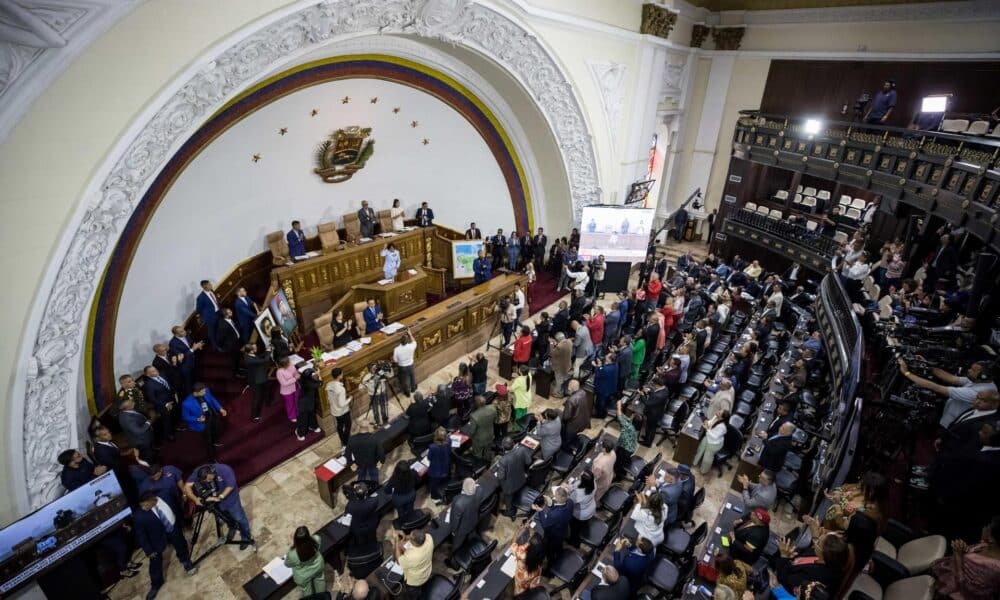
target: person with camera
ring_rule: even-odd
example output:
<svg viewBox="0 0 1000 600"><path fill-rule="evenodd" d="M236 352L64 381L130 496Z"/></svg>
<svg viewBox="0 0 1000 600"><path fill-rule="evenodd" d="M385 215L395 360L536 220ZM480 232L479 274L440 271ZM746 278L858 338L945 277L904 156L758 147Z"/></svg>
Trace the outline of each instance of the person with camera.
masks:
<svg viewBox="0 0 1000 600"><path fill-rule="evenodd" d="M502 334L503 346L509 345L517 318L517 313L516 308L510 297L505 295L499 301L501 331Z"/></svg>
<svg viewBox="0 0 1000 600"><path fill-rule="evenodd" d="M372 416L376 426L389 423L388 406L388 399L386 389L387 381L392 374L392 369L390 363L383 361L379 361L370 365L368 369L364 374L361 382L368 394Z"/></svg>
<svg viewBox="0 0 1000 600"><path fill-rule="evenodd" d="M167 502L157 496L154 491L147 491L140 499L139 510L133 511L134 530L137 541L149 560L149 573L152 587L146 596L147 600L155 598L164 583L163 564L163 554L168 544L174 547L177 557L181 562L188 576L195 574L198 569L191 561L188 545L183 535L179 518Z"/></svg>
<svg viewBox="0 0 1000 600"><path fill-rule="evenodd" d="M250 525L239 496L239 490L235 474L231 467L222 463L216 463L199 466L187 480L184 489L185 496L201 509L224 515L224 520L232 520L227 536L227 542L234 540L237 528L240 534L240 550L255 545L251 532Z"/></svg>
<svg viewBox="0 0 1000 600"><path fill-rule="evenodd" d="M410 397L412 392L416 390L414 363L414 358L417 345L408 329L404 329L400 339L399 345L394 349L392 360L397 366L399 384L402 392L405 396Z"/></svg>

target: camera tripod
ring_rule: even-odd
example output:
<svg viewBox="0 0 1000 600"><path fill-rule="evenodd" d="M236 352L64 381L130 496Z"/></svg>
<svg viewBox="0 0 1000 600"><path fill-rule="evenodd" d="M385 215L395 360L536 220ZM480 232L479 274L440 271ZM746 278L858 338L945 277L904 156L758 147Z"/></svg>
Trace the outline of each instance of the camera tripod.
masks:
<svg viewBox="0 0 1000 600"><path fill-rule="evenodd" d="M210 512L214 515L217 538L217 543L209 548L199 556L191 561L196 565L210 554L223 545L251 545L256 552L256 541L252 538L245 540L237 541L233 538L238 530L237 522L214 504L205 503L195 515L192 527L193 531L190 546L192 555L199 538L204 521L206 513ZM223 537L222 528L224 522L228 528L227 534Z"/></svg>
<svg viewBox="0 0 1000 600"><path fill-rule="evenodd" d="M373 375L374 386L374 391L371 395L369 403L369 407L364 416L365 419L368 419L370 414L373 410L374 399L380 395L391 393L392 397L400 407L401 412L405 413L405 408L397 392L390 379L381 375Z"/></svg>
<svg viewBox="0 0 1000 600"><path fill-rule="evenodd" d="M495 320L492 328L487 342L486 351L489 351L492 347L492 343L494 338L498 335L500 328L500 313L501 312L497 311L497 316ZM499 350L503 348L502 340L495 348Z"/></svg>

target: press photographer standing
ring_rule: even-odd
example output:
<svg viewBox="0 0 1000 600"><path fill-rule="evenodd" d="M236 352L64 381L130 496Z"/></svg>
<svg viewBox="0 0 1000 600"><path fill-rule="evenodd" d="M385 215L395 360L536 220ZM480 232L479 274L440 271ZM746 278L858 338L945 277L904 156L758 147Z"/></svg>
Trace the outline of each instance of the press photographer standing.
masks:
<svg viewBox="0 0 1000 600"><path fill-rule="evenodd" d="M414 362L414 358L417 345L408 330L404 330L401 337L399 345L393 350L393 361L398 367L398 378L402 393L409 398L412 392L417 389L415 381Z"/></svg>
<svg viewBox="0 0 1000 600"><path fill-rule="evenodd" d="M240 550L256 544L251 535L250 526L239 496L239 490L234 472L230 466L220 463L200 465L186 481L184 489L185 496L201 508L214 504L216 508L234 521L240 533ZM236 531L231 527L227 533L227 542L233 540Z"/></svg>

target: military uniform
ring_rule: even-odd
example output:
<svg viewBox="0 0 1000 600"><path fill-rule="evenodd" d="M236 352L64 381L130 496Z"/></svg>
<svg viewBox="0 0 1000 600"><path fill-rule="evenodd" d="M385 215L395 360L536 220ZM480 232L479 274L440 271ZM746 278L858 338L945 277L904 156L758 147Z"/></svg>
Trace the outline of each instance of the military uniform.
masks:
<svg viewBox="0 0 1000 600"><path fill-rule="evenodd" d="M139 387L137 386L130 389L121 388L118 392L117 396L116 405L114 411L117 416L118 411L118 404L126 398L130 398L134 402L135 410L148 418L152 418L156 414L154 409L146 400L145 396Z"/></svg>

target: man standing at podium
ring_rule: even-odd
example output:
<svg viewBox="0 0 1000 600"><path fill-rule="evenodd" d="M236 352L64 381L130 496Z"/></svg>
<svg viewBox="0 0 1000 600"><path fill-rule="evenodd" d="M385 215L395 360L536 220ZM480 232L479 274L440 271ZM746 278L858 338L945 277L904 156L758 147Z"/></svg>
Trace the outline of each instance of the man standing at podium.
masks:
<svg viewBox="0 0 1000 600"><path fill-rule="evenodd" d="M416 218L420 227L429 227L433 225L434 214L432 209L429 208L427 202L422 202L420 207L416 213Z"/></svg>
<svg viewBox="0 0 1000 600"><path fill-rule="evenodd" d="M491 277L492 264L490 260L485 257L485 253L483 250L479 250L476 258L473 264L474 274L474 281L477 285L488 281Z"/></svg>
<svg viewBox="0 0 1000 600"><path fill-rule="evenodd" d="M306 254L305 245L305 236L301 229L301 224L297 219L291 222L292 228L287 234L286 237L289 249L289 253L292 258L302 256Z"/></svg>
<svg viewBox="0 0 1000 600"><path fill-rule="evenodd" d="M370 208L367 200L362 200L362 207L357 214L360 224L360 230L362 238L373 238L376 221L376 216L374 210Z"/></svg>

